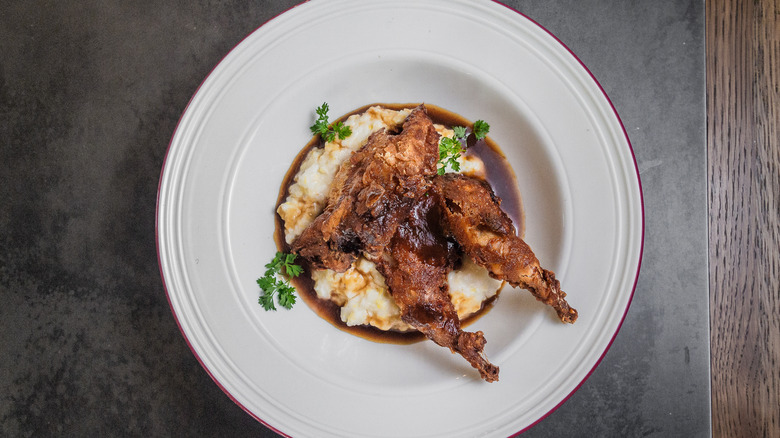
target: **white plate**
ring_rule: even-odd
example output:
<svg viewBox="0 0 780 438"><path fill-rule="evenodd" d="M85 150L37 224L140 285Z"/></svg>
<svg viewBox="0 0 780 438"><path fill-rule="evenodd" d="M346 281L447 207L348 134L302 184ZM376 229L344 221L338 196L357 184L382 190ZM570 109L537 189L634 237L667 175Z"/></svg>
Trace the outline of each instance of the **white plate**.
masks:
<svg viewBox="0 0 780 438"><path fill-rule="evenodd" d="M640 183L632 151L621 122L600 86L572 53L544 29L517 12L492 1L314 0L292 9L263 25L229 53L207 78L189 104L172 138L160 181L157 221L159 263L172 310L195 355L220 387L249 414L281 433L294 436L417 437L505 436L526 429L557 407L588 377L610 345L628 309L640 265L643 239L643 215ZM273 214L278 188L294 156L309 139L314 108L327 100L333 117L372 102L431 102L474 120L481 118L491 123L491 137L501 146L516 171L526 213L526 238L544 266L555 271L580 317L574 326L558 322L553 311L521 291L504 290L496 308L468 328L486 333L488 358L501 368L499 383L485 384L462 358L428 342L405 346L374 343L336 329L301 303L289 311L265 312L257 303L259 291L255 282L274 253Z"/></svg>

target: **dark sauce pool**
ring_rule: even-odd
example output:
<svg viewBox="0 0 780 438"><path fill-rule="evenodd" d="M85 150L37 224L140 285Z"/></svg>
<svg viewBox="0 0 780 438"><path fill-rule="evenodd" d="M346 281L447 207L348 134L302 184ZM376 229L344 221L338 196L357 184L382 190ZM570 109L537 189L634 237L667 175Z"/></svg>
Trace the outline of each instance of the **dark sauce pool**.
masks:
<svg viewBox="0 0 780 438"><path fill-rule="evenodd" d="M487 175L486 179L502 201L501 206L514 222L519 237L524 237L524 217L521 198L515 175L505 157L496 144L488 137L482 140L476 140L472 134L468 139L466 155L476 156L484 162ZM301 275L291 280L299 295L307 305L321 317L340 329L372 341L399 344L408 344L424 340L424 336L416 331L405 332L380 330L371 326L347 326L340 318L341 308L331 301L318 298L314 289L314 282L311 278L310 269L305 260L296 259L305 269ZM288 195L290 186L308 152L315 147L321 147L321 139L316 135L298 154L291 165L281 185L275 211ZM425 104L428 115L434 123L449 126L464 126L470 130L472 122L454 113L430 104ZM274 237L279 251L290 253L290 248L284 237L284 226L280 216L275 214L275 230ZM376 105L395 110L415 107L420 104L388 104L380 103L367 105L351 112L334 121L343 121L353 114L359 114ZM479 311L461 321L461 326L465 327L483 315L492 308L500 293L485 301Z"/></svg>

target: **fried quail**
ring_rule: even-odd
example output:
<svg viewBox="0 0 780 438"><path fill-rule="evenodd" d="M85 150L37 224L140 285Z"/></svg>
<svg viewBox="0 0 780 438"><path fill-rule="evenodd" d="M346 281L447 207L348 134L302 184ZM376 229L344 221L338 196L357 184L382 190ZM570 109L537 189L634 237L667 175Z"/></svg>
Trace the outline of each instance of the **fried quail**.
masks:
<svg viewBox="0 0 780 438"><path fill-rule="evenodd" d="M382 130L371 135L364 146L354 154L337 172L325 209L292 244L292 251L306 259L313 268L324 268L344 272L360 253L376 263L378 269L385 277L390 292L401 311L402 319L438 344L462 355L490 382L498 379L498 368L488 362L482 354L486 340L481 332L473 333L461 331L459 319L448 294L447 275L458 258L453 252L441 248L443 239L437 219L430 222L430 212L438 212L437 202L426 196L431 186L431 175L436 174L439 136L421 105L412 111L404 123L400 133L392 134Z"/></svg>
<svg viewBox="0 0 780 438"><path fill-rule="evenodd" d="M528 245L516 235L511 219L501 210L500 201L486 182L458 174L437 175L439 136L421 105L412 111L397 134L381 130L371 135L364 146L342 165L336 175L324 210L292 244L292 251L307 260L311 267L344 272L360 254L374 262L386 281L390 293L401 311L402 320L418 330L439 345L461 355L489 382L498 380L498 367L490 363L483 354L486 341L482 332L466 332L461 329L460 321L448 293L447 275L459 262L464 252L496 278L527 289L539 300L553 307L562 321L571 323L577 319L577 311L569 306L553 273L542 268Z"/></svg>

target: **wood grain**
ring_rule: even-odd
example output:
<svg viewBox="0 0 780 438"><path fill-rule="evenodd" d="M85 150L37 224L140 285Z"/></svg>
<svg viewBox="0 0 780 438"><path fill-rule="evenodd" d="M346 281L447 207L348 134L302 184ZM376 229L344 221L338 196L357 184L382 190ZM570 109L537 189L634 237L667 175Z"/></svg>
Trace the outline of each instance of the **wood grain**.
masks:
<svg viewBox="0 0 780 438"><path fill-rule="evenodd" d="M780 0L706 0L708 149L711 354L713 436L718 437L780 437L780 123Z"/></svg>

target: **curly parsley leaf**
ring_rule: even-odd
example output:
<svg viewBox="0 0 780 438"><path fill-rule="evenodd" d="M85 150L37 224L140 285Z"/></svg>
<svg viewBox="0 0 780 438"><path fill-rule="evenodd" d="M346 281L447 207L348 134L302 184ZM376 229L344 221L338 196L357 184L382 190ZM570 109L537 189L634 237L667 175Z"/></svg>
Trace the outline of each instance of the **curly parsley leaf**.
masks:
<svg viewBox="0 0 780 438"><path fill-rule="evenodd" d="M296 277L301 274L303 268L299 265L293 264L297 256L294 254L286 254L282 263L283 269L284 267L285 274L292 277Z"/></svg>
<svg viewBox="0 0 780 438"><path fill-rule="evenodd" d="M340 121L330 125L328 118L329 107L327 103L324 103L315 110L318 117L314 124L310 128L311 132L315 135L319 134L326 142L334 141L337 136L342 140L350 136L352 132L350 127L345 125Z"/></svg>
<svg viewBox="0 0 780 438"><path fill-rule="evenodd" d="M467 137L466 128L462 126L456 126L452 128L452 129L456 138L460 139L464 139Z"/></svg>
<svg viewBox="0 0 780 438"><path fill-rule="evenodd" d="M258 303L262 305L265 310L276 310L274 303L274 292L278 289L277 283L278 279L272 278L262 277L257 280L258 284L263 291L258 300Z"/></svg>
<svg viewBox="0 0 780 438"><path fill-rule="evenodd" d="M327 141L332 141L336 135L340 139L345 139L350 136L352 132L350 127L345 125L340 121L332 125L329 130L327 136Z"/></svg>
<svg viewBox="0 0 780 438"><path fill-rule="evenodd" d="M440 139L439 148L439 162L440 166L437 171L439 175L443 175L449 168L456 172L460 171L460 163L458 159L465 150L466 141L469 135L466 128L462 126L454 126L452 129L454 133L452 137L444 137ZM472 131L477 140L481 140L485 138L489 130L489 124L482 120L478 120L473 124Z"/></svg>
<svg viewBox="0 0 780 438"><path fill-rule="evenodd" d="M452 169L456 172L460 170L460 164L458 160L464 150L460 139L455 136L451 137L442 137L439 144L439 162L440 166L437 171L439 175L443 175L448 167Z"/></svg>
<svg viewBox="0 0 780 438"><path fill-rule="evenodd" d="M310 128L311 132L316 135L317 133L322 135L327 132L328 128L328 115L329 107L327 103L323 103L320 107L318 107L315 111L318 117L314 124Z"/></svg>
<svg viewBox="0 0 780 438"><path fill-rule="evenodd" d="M487 135L489 131L490 127L488 123L483 120L478 120L474 123L472 131L477 139L480 140L484 139Z"/></svg>
<svg viewBox="0 0 780 438"><path fill-rule="evenodd" d="M302 267L294 263L297 256L294 254L286 254L281 252L277 252L272 261L265 265L266 269L264 276L257 279L257 283L263 292L260 296L258 302L266 310L277 310L274 301L275 294L279 305L285 308L289 309L296 303L295 288L285 279L278 278L283 274L289 277L296 277L302 273Z"/></svg>
<svg viewBox="0 0 780 438"><path fill-rule="evenodd" d="M279 290L278 299L280 305L285 308L290 309L296 302L295 289L290 285L282 285Z"/></svg>

